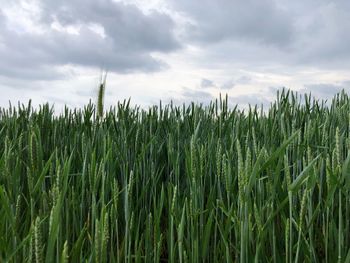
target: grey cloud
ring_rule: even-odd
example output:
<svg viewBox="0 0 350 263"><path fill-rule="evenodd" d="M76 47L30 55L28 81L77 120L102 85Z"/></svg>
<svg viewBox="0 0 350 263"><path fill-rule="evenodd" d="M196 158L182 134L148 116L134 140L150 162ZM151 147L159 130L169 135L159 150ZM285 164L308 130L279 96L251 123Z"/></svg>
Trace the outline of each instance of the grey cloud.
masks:
<svg viewBox="0 0 350 263"><path fill-rule="evenodd" d="M187 36L192 39L202 42L214 43L227 40L232 40L251 41L281 47L289 45L294 34L293 21L291 17L287 15L285 11L277 6L275 1L269 0L261 0L257 1L253 0L242 1L238 0L221 0L217 1L205 0L196 0L192 1L182 0L172 0L173 6L194 20L194 23L189 27Z"/></svg>
<svg viewBox="0 0 350 263"><path fill-rule="evenodd" d="M263 105L264 107L268 106L271 102L269 99L265 98L262 94L258 93L250 94L240 95L235 97L231 97L230 102L235 105L237 104L241 106L245 107L249 105L254 106L256 105L259 106Z"/></svg>
<svg viewBox="0 0 350 263"><path fill-rule="evenodd" d="M227 90L231 89L235 86L235 82L234 80L230 80L224 83L220 86L221 89L225 89Z"/></svg>
<svg viewBox="0 0 350 263"><path fill-rule="evenodd" d="M308 66L326 69L346 69L350 67L350 37L348 33L350 29L350 2L345 0L333 1L324 1L312 0L308 1L268 0L257 1L253 0L244 1L234 0L220 0L216 1L206 0L202 1L198 0L189 1L183 0L171 0L172 6L185 16L189 17L193 22L188 26L185 36L191 41L204 49L203 64L210 60L212 64L224 63L253 68L287 66L291 67Z"/></svg>
<svg viewBox="0 0 350 263"><path fill-rule="evenodd" d="M210 93L203 91L190 89L188 88L183 88L181 93L180 94L182 98L181 103L185 103L196 102L205 104L209 104L214 98Z"/></svg>
<svg viewBox="0 0 350 263"><path fill-rule="evenodd" d="M237 83L238 84L246 84L250 82L251 80L251 78L247 76L242 76L236 79L231 79L227 81L220 85L216 85L212 80L204 78L202 78L200 85L200 87L204 89L209 88L217 88L225 90L229 90L235 87Z"/></svg>
<svg viewBox="0 0 350 263"><path fill-rule="evenodd" d="M157 71L167 68L166 63L152 56L152 52L171 52L181 47L174 34L174 23L170 17L155 11L147 15L141 12L137 7L107 0L96 1L41 1L42 7L42 17L39 21L44 29L44 33L32 33L28 32L16 33L5 26L1 28L0 43L0 74L7 77L38 79L60 78L64 75L56 70L56 66L74 65L99 68L103 68L120 73ZM72 34L52 29L50 25L55 20L64 25L72 25L79 26L79 34ZM105 38L90 28L90 24L98 24L105 29ZM0 23L4 24L4 17L0 14Z"/></svg>
<svg viewBox="0 0 350 263"><path fill-rule="evenodd" d="M5 22L6 18L2 10L0 8L0 24L1 28L5 27Z"/></svg>
<svg viewBox="0 0 350 263"><path fill-rule="evenodd" d="M117 46L133 50L143 50L149 52L155 51L166 52L179 48L180 44L176 39L173 32L174 26L174 21L167 15L154 11L149 14L145 15L139 8L134 5L128 5L121 2L117 2L110 0L75 0L67 1L57 0L40 1L43 12L43 20L49 23L57 20L64 25L76 25L93 23L102 26L107 36Z"/></svg>
<svg viewBox="0 0 350 263"><path fill-rule="evenodd" d="M270 100L260 93L255 93L251 94L246 94L235 96L236 97L229 96L228 101L229 107L234 108L237 104L240 108L244 109L248 108L249 105L253 106L257 105L258 107L262 106L265 108L267 108L271 102ZM172 98L168 99L172 101L178 105L182 105L183 103L188 104L192 102L199 103L204 105L208 105L218 97L213 96L209 93L204 91L197 90L184 87L180 94L182 99L176 99ZM225 97L225 94L222 94L222 97Z"/></svg>
<svg viewBox="0 0 350 263"><path fill-rule="evenodd" d="M236 80L237 85L238 84L247 84L251 82L252 80L252 78L248 76L242 76L240 77Z"/></svg>
<svg viewBox="0 0 350 263"><path fill-rule="evenodd" d="M315 84L305 85L304 88L299 91L301 93L311 93L311 95L321 99L328 99L332 97L337 93L344 89L344 90L349 91L350 87L347 86L342 83L338 84L326 83L322 83L318 84Z"/></svg>
<svg viewBox="0 0 350 263"><path fill-rule="evenodd" d="M215 85L213 81L208 79L203 78L201 81L200 86L202 88L208 88L215 87Z"/></svg>
<svg viewBox="0 0 350 263"><path fill-rule="evenodd" d="M280 91L284 89L284 87L275 87L271 86L266 89L266 90L268 94L271 94L276 95L278 91ZM263 90L260 91L264 92Z"/></svg>
<svg viewBox="0 0 350 263"><path fill-rule="evenodd" d="M79 96L80 97L97 97L98 92L97 88L96 90L86 89L80 89L76 91L75 90L75 94ZM107 92L109 92L109 89L107 89ZM98 86L97 84L96 86Z"/></svg>
<svg viewBox="0 0 350 263"><path fill-rule="evenodd" d="M329 83L317 83L304 85L303 89L295 90L293 91L300 103L303 104L305 103L304 96L305 94L310 95L314 98L318 100L322 100L330 102L331 100L335 95L343 90L348 93L350 92L350 88L347 84L346 86L347 81L343 81L339 82L335 83L337 84ZM277 99L277 92L281 93L283 89L287 89L289 88L281 87L268 87L266 90L265 94L275 95L274 96L274 98ZM264 92L262 89L260 92Z"/></svg>
<svg viewBox="0 0 350 263"><path fill-rule="evenodd" d="M299 55L296 59L297 62L305 64L316 64L319 66L327 67L332 66L336 68L341 68L350 66L349 59L350 61L350 37L348 33L350 30L350 22L349 18L350 14L350 5L344 1L333 1L326 4L319 4L309 16L304 24L300 24L299 29L299 39L297 39L295 47L299 53Z"/></svg>
<svg viewBox="0 0 350 263"><path fill-rule="evenodd" d="M344 87L350 88L350 80L346 80L348 81L344 81L341 83L345 86Z"/></svg>

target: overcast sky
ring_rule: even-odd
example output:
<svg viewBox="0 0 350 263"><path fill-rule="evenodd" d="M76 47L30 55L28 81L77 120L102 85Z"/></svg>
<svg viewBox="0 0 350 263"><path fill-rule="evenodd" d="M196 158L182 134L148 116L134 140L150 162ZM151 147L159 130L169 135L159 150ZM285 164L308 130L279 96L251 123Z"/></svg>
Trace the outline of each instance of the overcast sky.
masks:
<svg viewBox="0 0 350 263"><path fill-rule="evenodd" d="M308 0L142 0L115 1L111 0L36 0L16 1L0 0L0 106L7 106L10 99L12 103L27 102L30 97L35 104L49 102L61 107L66 104L72 107L85 105L91 97L94 101L101 70L108 70L106 101L110 105L129 97L134 104L149 105L163 101L174 101L178 103L193 101L206 103L220 94L228 94L232 104L268 104L274 97L277 89L285 87L301 92L312 92L317 98L329 98L342 89L350 90L350 0Z"/></svg>

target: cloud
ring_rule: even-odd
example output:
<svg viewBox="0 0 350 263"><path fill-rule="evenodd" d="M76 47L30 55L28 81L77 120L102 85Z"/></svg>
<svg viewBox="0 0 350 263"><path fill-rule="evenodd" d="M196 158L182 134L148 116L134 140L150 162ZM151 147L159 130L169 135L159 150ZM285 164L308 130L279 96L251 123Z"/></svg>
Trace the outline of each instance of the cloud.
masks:
<svg viewBox="0 0 350 263"><path fill-rule="evenodd" d="M117 2L110 0L73 0L69 1L55 0L46 0L39 3L43 11L42 20L47 23L51 23L57 21L65 26L71 25L92 24L100 25L104 30L105 34L116 47L135 51L158 52L165 52L172 51L180 46L174 35L174 21L167 15L157 11L153 11L146 15L135 5L129 5L122 2Z"/></svg>
<svg viewBox="0 0 350 263"><path fill-rule="evenodd" d="M305 85L305 87L299 91L301 94L306 93L311 93L311 95L317 98L322 99L327 99L332 98L335 94L340 92L344 90L348 92L350 91L350 86L346 85L347 81L340 83L336 84L330 83L321 83Z"/></svg>
<svg viewBox="0 0 350 263"><path fill-rule="evenodd" d="M346 0L328 1L310 0L306 1L272 0L190 0L158 0L146 2L142 0L0 0L0 86L7 100L8 90L13 89L12 98L23 95L25 89L28 97L47 98L64 97L62 92L67 85L66 94L72 94L72 102L89 96L75 91L94 87L95 82L88 86L92 78L101 68L110 70L109 81L115 82L118 92L111 93L111 100L131 96L146 104L153 98L161 99L172 93L174 98L181 98L185 101L209 101L214 93L225 92L237 96L232 98L243 103L268 102L272 96L268 88L283 86L312 93L321 97L331 96L343 87L350 91L350 83L339 82L348 78L350 71L350 2ZM184 86L197 89L180 89ZM239 98L237 94L246 94Z"/></svg>
<svg viewBox="0 0 350 263"><path fill-rule="evenodd" d="M350 46L346 43L350 43L350 37L348 33L350 29L350 21L348 18L350 14L350 6L348 2L342 1L333 1L331 2L322 2L314 6L312 13L307 14L304 10L304 15L299 17L298 36L300 36L296 40L295 48L298 52L297 62L306 65L316 65L326 67L332 66L336 68L348 67L350 65L349 61L350 57Z"/></svg>
<svg viewBox="0 0 350 263"><path fill-rule="evenodd" d="M6 17L0 13L0 22L2 26L0 38L0 74L7 77L30 79L55 79L65 76L59 72L58 68L67 65L73 65L96 68L105 68L111 71L120 73L139 72L153 72L167 68L167 63L156 58L153 54L159 52L167 53L177 50L181 47L174 33L174 22L168 15L155 11L145 14L135 6L109 0L91 1L39 1L40 17L35 21L39 32L24 30L15 30L10 26L16 17ZM103 32L98 32L95 28L100 28ZM18 9L22 6L18 3ZM73 32L68 30L74 28Z"/></svg>
<svg viewBox="0 0 350 263"><path fill-rule="evenodd" d="M209 61L213 64L226 65L259 69L285 66L292 67L314 67L326 69L335 69L350 68L350 37L348 33L350 29L350 6L349 1L342 0L338 1L321 1L313 0L307 1L267 0L255 1L223 0L215 1L205 0L201 1L171 0L171 6L189 20L184 36L187 41L202 48L203 52L200 59L203 65Z"/></svg>
<svg viewBox="0 0 350 263"><path fill-rule="evenodd" d="M215 85L213 81L208 79L203 78L201 81L200 86L202 88L208 88L215 87Z"/></svg>
<svg viewBox="0 0 350 263"><path fill-rule="evenodd" d="M234 80L230 80L226 82L221 85L220 88L223 89L227 90L231 89L236 85Z"/></svg>
<svg viewBox="0 0 350 263"><path fill-rule="evenodd" d="M206 78L202 78L200 83L200 87L204 89L211 88L213 88L225 90L229 90L233 88L238 84L243 85L250 83L252 79L251 78L251 77L246 76L242 76L234 79L233 78L228 80L224 82L220 85L218 85L212 80Z"/></svg>
<svg viewBox="0 0 350 263"><path fill-rule="evenodd" d="M252 80L252 78L248 76L243 76L239 77L236 81L237 84L249 84Z"/></svg>
<svg viewBox="0 0 350 263"><path fill-rule="evenodd" d="M206 105L210 103L211 101L215 99L209 92L207 92L199 90L195 90L187 88L182 88L182 90L180 94L181 98L176 101L178 104L187 103L187 104L191 102L202 103Z"/></svg>
<svg viewBox="0 0 350 263"><path fill-rule="evenodd" d="M345 88L350 88L350 80L346 80L348 81L343 81L343 84Z"/></svg>
<svg viewBox="0 0 350 263"><path fill-rule="evenodd" d="M205 0L196 0L192 1L182 0L171 1L173 7L177 9L192 20L186 36L192 40L204 43L214 43L231 40L250 41L270 45L283 47L289 45L294 34L293 22L292 17L287 15L285 10L278 7L275 1L269 0L261 0L257 1L253 0L242 1L238 0L221 0L217 1Z"/></svg>
<svg viewBox="0 0 350 263"><path fill-rule="evenodd" d="M255 93L251 94L244 94L230 98L230 104L233 105L238 105L244 108L247 108L249 105L254 106L259 106L263 105L265 107L270 106L268 105L272 102L267 98L265 98L262 94L258 93Z"/></svg>

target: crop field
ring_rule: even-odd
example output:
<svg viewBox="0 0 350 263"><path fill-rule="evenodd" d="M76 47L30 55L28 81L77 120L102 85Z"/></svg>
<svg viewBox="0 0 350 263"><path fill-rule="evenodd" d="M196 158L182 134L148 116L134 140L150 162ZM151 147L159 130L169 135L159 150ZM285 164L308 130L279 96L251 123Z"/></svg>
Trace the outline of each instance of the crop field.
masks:
<svg viewBox="0 0 350 263"><path fill-rule="evenodd" d="M330 103L315 100L309 95L301 96L287 90L282 90L268 109L253 106L243 112L236 107L228 107L228 98L220 98L207 106L192 104L185 106L159 105L144 109L122 102L100 114L97 107L91 102L81 109L66 109L59 115L47 104L34 109L30 104L13 106L0 110L0 262L221 262L350 262L350 99L345 92L336 95Z"/></svg>

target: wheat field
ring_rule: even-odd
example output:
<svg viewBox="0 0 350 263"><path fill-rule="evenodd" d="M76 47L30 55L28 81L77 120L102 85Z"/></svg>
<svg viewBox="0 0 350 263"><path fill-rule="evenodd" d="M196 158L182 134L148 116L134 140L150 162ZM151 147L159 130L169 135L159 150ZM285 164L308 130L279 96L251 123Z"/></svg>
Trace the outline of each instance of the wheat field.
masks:
<svg viewBox="0 0 350 263"><path fill-rule="evenodd" d="M102 113L91 102L81 109L66 109L58 115L47 103L35 109L29 104L0 109L0 262L224 262L350 262L350 97L344 92L336 95L329 105L308 95L300 96L294 92L282 90L268 110L253 106L243 112L236 107L229 107L227 98L220 98L207 106L193 104L180 106L161 104L145 109L130 105L129 101L122 102Z"/></svg>

